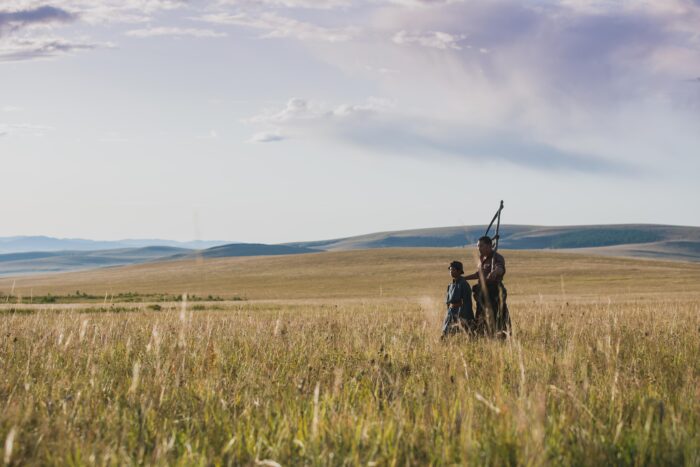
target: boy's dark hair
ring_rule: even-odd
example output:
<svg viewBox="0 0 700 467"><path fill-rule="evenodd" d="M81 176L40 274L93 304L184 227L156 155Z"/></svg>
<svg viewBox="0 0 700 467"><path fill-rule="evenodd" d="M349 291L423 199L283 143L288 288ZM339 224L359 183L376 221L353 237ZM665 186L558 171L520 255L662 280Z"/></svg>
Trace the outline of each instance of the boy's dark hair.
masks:
<svg viewBox="0 0 700 467"><path fill-rule="evenodd" d="M459 261L452 261L449 266L449 268L453 268L457 270L462 274L464 273L463 264Z"/></svg>
<svg viewBox="0 0 700 467"><path fill-rule="evenodd" d="M481 242L488 245L492 245L492 239L488 236L483 236L478 239L478 242Z"/></svg>

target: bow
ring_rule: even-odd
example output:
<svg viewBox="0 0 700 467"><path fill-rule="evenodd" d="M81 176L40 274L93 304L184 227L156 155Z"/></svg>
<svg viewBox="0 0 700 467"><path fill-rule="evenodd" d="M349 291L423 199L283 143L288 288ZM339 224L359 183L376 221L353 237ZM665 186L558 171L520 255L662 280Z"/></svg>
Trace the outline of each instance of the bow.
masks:
<svg viewBox="0 0 700 467"><path fill-rule="evenodd" d="M495 235L492 239L495 240L494 251L497 251L498 247L499 238L500 238L499 234L501 217L501 211L503 210L504 206L503 200L501 200L499 208L494 216L487 229L484 236L488 236L492 226L497 220Z"/></svg>

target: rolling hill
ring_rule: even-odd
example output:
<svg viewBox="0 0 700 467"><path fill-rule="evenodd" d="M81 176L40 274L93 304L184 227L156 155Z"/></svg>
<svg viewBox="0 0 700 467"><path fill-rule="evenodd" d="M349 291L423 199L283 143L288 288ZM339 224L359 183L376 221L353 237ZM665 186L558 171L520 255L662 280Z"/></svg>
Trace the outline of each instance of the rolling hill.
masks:
<svg viewBox="0 0 700 467"><path fill-rule="evenodd" d="M253 300L280 300L284 303L297 299L318 300L340 299L404 301L424 296L442 296L449 277L447 265L451 260L458 259L475 268L471 250L450 248L389 248L383 249L331 252L297 255L188 259L173 261L155 262L96 270L0 279L0 297L12 291L14 295L29 296L73 294L76 290L99 297L122 293L179 295L186 293L204 297L208 295ZM571 254L558 251L527 251L505 250L504 254L508 265L506 280L510 300L533 302L542 300L541 294L551 299L571 300L574 295L580 300L600 300L601 296L615 296L637 300L650 294L669 295L676 299L683 295L697 297L700 292L700 264Z"/></svg>
<svg viewBox="0 0 700 467"><path fill-rule="evenodd" d="M251 256L285 255L309 253L314 253L318 251L307 248L283 245L249 244L228 244L201 250L186 249L167 246L154 246L138 248L129 248L88 251L61 251L27 252L4 254L0 255L0 276L8 276L49 273L82 270L159 261L166 261L200 257L207 258Z"/></svg>
<svg viewBox="0 0 700 467"><path fill-rule="evenodd" d="M240 257L249 256L265 256L288 255L311 253L317 253L317 250L299 246L238 243L232 244L222 245L191 253L186 256L198 256L206 258Z"/></svg>
<svg viewBox="0 0 700 467"><path fill-rule="evenodd" d="M518 225L502 225L500 233L500 248L525 250L558 249L574 252L578 251L593 254L700 261L700 227L692 227L639 224L623 224L617 225L567 226L553 227ZM486 229L485 226L461 226L375 233L366 235L321 241L289 243L290 246L304 247L324 251L337 251L380 248L403 247L460 247L466 245L473 245Z"/></svg>
<svg viewBox="0 0 700 467"><path fill-rule="evenodd" d="M0 255L0 276L32 274L69 271L132 264L165 259L170 257L182 255L194 250L164 246L152 246L150 247L102 250L92 251L25 252Z"/></svg>
<svg viewBox="0 0 700 467"><path fill-rule="evenodd" d="M226 241L201 241L197 240L184 242L160 239L127 239L112 241L100 241L77 238L59 238L44 236L14 236L10 237L0 237L0 254L30 252L101 251L99 250L138 248L157 246L164 246L191 249L204 249L224 244L231 243Z"/></svg>
<svg viewBox="0 0 700 467"><path fill-rule="evenodd" d="M343 251L394 248L453 248L474 245L479 237L484 233L486 226L455 226L449 227L373 233L365 235L327 240L270 245L253 243L231 243L203 249L190 249L167 246L153 246L138 248L115 248L90 251L50 251L13 253L0 255L0 276L34 274L90 269L155 261L166 261L193 258L216 258L258 256L294 255L327 251ZM553 227L522 225L503 225L501 229L500 248L513 250L558 250L575 253L688 261L700 261L700 227L635 224L618 225L568 226Z"/></svg>

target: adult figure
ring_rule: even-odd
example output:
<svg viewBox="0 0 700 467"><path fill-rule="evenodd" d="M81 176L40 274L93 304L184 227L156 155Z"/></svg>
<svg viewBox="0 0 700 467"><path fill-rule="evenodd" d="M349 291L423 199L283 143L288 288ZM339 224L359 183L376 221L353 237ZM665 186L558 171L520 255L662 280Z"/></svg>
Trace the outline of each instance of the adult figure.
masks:
<svg viewBox="0 0 700 467"><path fill-rule="evenodd" d="M472 328L475 320L473 312L470 286L463 276L464 272L462 263L458 261L452 261L448 268L452 279L451 283L447 286L446 299L447 312L442 329L442 339L452 333L457 329L461 329L467 331Z"/></svg>
<svg viewBox="0 0 700 467"><path fill-rule="evenodd" d="M511 326L509 313L506 302L507 291L503 283L503 278L506 272L505 258L494 250L492 239L486 235L478 239L479 263L478 269L475 273L465 277L465 279L477 279L477 283L472 289L477 308L476 313L476 327L480 332L504 338L510 334Z"/></svg>

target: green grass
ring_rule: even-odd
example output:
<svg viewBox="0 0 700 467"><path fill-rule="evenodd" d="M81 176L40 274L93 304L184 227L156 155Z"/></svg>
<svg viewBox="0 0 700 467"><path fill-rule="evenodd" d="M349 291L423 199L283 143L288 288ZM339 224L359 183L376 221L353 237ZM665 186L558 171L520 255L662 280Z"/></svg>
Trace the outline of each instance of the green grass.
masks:
<svg viewBox="0 0 700 467"><path fill-rule="evenodd" d="M0 304L4 303L21 304L65 304L88 303L131 303L154 302L180 302L183 298L183 294L145 293L129 292L107 293L100 295L87 294L78 290L73 294L58 295L50 293L43 295L35 295L30 290L30 295L26 296L10 293L6 294L0 291ZM224 301L222 297L212 295L204 296L198 296L194 294L188 294L187 301ZM233 296L227 300L240 301L246 300L244 298Z"/></svg>
<svg viewBox="0 0 700 467"><path fill-rule="evenodd" d="M323 297L317 281L307 280L295 289L286 284L280 288L296 292L296 298L242 302L161 303L158 310L138 303L130 313L79 312L96 306L13 305L34 312L0 314L0 445L3 457L15 464L168 464L234 465L276 462L286 465L379 465L432 464L699 465L700 459L700 285L689 281L698 270L682 264L587 258L579 265L555 255L525 255L509 263L509 302L514 322L514 337L505 342L456 336L445 343L438 340L443 311L441 294L448 277L445 265L421 282L418 278L433 262L422 250L381 253L372 266L363 252L343 258L350 269L360 262L370 278L386 277L384 292L362 297L369 278L344 279L344 297ZM339 263L322 254L287 260L289 268L321 280ZM247 269L238 271L253 292L256 275L269 259L245 261ZM601 276L615 280L616 271L623 271L620 283L600 287ZM400 270L395 277L384 276L387 269Z"/></svg>

